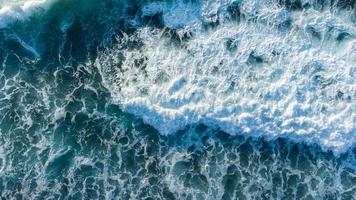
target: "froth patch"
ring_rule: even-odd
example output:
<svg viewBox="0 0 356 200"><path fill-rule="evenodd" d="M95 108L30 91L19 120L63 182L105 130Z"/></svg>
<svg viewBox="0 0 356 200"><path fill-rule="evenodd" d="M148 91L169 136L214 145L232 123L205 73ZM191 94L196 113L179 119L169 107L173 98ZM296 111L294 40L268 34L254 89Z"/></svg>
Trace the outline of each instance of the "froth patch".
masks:
<svg viewBox="0 0 356 200"><path fill-rule="evenodd" d="M30 0L28 1L6 1L6 3L4 3L0 2L0 7L1 5L0 12L0 28L4 28L5 27L9 24L17 20L23 20L27 18L33 14L33 12L40 10L47 10L49 7L55 0Z"/></svg>
<svg viewBox="0 0 356 200"><path fill-rule="evenodd" d="M266 9L256 1L246 1L241 7L242 12L255 16L255 21L245 19L239 23L225 22L212 31L199 31L188 41L181 46L171 43L160 30L143 28L134 35L119 39L117 46L102 53L95 63L99 69L106 87L110 90L115 101L119 103L125 111L141 117L147 123L155 127L163 134L171 134L191 124L200 123L220 128L231 134L245 134L251 136L264 136L268 138L287 137L293 140L319 144L325 149L330 149L337 153L343 152L355 145L356 137L355 117L356 79L355 75L356 53L355 28L345 16L328 11L321 12L312 9L301 12L288 12L278 7L273 10ZM283 22L290 22L289 26L281 28ZM339 41L340 36L347 33L348 37Z"/></svg>

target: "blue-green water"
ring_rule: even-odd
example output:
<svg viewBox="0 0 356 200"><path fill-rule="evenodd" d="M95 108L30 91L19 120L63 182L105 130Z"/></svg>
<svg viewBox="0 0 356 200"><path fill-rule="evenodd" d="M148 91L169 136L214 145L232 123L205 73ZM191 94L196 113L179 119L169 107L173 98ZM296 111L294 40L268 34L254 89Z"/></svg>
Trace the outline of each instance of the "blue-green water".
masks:
<svg viewBox="0 0 356 200"><path fill-rule="evenodd" d="M141 27L168 28L163 25L159 16L144 17L138 20L139 25L131 22L140 15L141 7L146 1L110 1L82 0L78 1L64 0L53 3L47 10L40 10L24 20L15 21L0 30L0 196L4 199L342 199L356 199L356 149L352 148L336 156L330 151L323 150L320 145L294 141L284 137L268 140L263 138L249 137L238 134L233 136L205 123L194 123L177 132L162 136L154 127L143 123L142 118L123 111L120 103L113 99L112 91L108 90L96 65L97 57L108 48L115 46L118 40L126 35L132 35ZM125 44L122 48L131 49L139 48L142 44L134 40ZM178 48L185 43L175 35L171 39ZM355 138L351 136L350 143L354 143ZM291 9L298 9L297 3Z"/></svg>

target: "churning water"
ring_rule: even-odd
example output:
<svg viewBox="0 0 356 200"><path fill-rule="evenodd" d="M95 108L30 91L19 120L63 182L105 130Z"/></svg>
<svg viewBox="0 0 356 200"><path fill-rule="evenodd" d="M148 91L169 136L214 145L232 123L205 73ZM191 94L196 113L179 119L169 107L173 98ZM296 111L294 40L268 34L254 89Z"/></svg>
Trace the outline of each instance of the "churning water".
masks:
<svg viewBox="0 0 356 200"><path fill-rule="evenodd" d="M0 0L0 196L5 199L346 199L356 199L356 19L355 0L91 0L48 0L8 1Z"/></svg>

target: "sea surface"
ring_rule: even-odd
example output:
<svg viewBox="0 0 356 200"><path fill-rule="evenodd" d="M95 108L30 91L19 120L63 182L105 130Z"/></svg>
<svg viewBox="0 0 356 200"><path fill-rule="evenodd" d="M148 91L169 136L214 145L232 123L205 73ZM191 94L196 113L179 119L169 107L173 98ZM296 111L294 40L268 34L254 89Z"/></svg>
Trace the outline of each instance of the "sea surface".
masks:
<svg viewBox="0 0 356 200"><path fill-rule="evenodd" d="M0 199L246 199L329 199L356 200L356 0L350 0L0 0Z"/></svg>

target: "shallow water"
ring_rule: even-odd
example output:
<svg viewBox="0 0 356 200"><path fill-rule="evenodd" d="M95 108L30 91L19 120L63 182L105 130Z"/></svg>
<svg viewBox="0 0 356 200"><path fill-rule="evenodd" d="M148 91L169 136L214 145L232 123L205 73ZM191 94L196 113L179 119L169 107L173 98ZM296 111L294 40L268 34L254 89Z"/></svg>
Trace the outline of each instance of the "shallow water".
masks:
<svg viewBox="0 0 356 200"><path fill-rule="evenodd" d="M206 96L193 95L190 99L180 94L192 92L189 88L217 93L226 99L237 98L233 101L239 103L235 88L225 88L232 80L247 79L240 91L248 91L247 87L271 90L272 86L266 84L273 76L262 77L257 69L263 69L265 74L276 74L280 68L272 64L278 62L271 54L248 54L245 67L257 74L257 80L227 64L216 70L209 62L219 64L220 60L212 59L204 64L204 58L214 55L232 61L232 54L240 51L230 36L236 36L243 29L249 33L241 37L246 41L256 41L256 53L263 51L263 45L257 45L262 38L251 35L253 24L265 24L264 20L248 22L239 29L244 20L234 7L238 4L228 1L217 1L219 5L204 4L208 1L74 1L66 0L34 5L24 17L6 18L6 25L0 29L0 149L0 197L7 199L356 199L356 188L355 109L355 66L354 53L355 39L354 7L351 0L331 7L320 3L309 5L294 3L284 3L287 14L308 8L306 16L314 19L314 15L328 16L337 31L328 35L324 33L326 24L317 20L308 34L311 39L309 53L323 46L325 54L313 54L309 58L318 60L323 64L321 72L310 72L296 74L295 79L297 84L304 87L301 95L292 93L296 101L318 100L326 106L325 116L336 120L321 124L325 129L311 123L303 123L287 134L282 134L283 129L273 129L275 121L295 120L295 116L275 118L268 111L279 96L283 99L291 93L260 93L267 109L266 116L254 111L253 106L240 104L242 110L251 110L250 115L263 121L248 123L250 118L243 118L238 125L231 117L239 116L236 106L226 112L205 106ZM261 1L235 1L246 3L245 16L262 6ZM184 51L202 51L205 56L192 58ZM299 116L317 120L319 115L312 113L307 115L300 111ZM161 108L177 110L175 114L160 112ZM279 30L276 41L284 38L285 30ZM218 8L221 20L216 19L213 8ZM202 13L209 14L208 21L201 22ZM179 93L171 99L165 99L164 94ZM202 72L187 70L191 66L197 66ZM187 112L198 113L206 117L189 116ZM180 10L191 10L187 16L181 15ZM301 39L296 39L291 46L298 46ZM254 94L246 93L244 97L254 99ZM340 142L341 146L320 141ZM146 90L133 89L142 86L148 86ZM192 73L185 80L177 78ZM328 88L342 89L342 95L336 91ZM255 129L252 133L246 132L246 128ZM300 131L307 131L306 135L299 136ZM210 87L203 85L204 81L211 83ZM324 76L313 82L316 75ZM0 1L0 6L11 4ZM313 91L319 91L318 96L313 96ZM163 69L167 75L166 79L164 73L157 73ZM332 67L341 64L337 71ZM185 105L188 111L180 112ZM220 52L220 45L227 49ZM171 61L177 56L176 65ZM310 102L304 104L320 106ZM287 39L296 36L288 34ZM344 114L333 115L336 111ZM235 77L226 78L232 73ZM231 9L225 13L225 7Z"/></svg>

